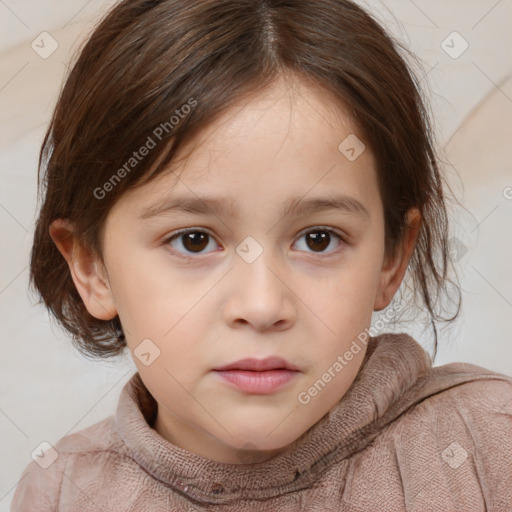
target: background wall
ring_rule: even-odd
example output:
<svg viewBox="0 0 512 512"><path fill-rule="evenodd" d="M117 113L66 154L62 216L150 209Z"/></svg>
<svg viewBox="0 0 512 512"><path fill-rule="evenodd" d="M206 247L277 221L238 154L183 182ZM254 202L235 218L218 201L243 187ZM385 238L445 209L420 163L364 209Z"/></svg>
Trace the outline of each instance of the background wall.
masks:
<svg viewBox="0 0 512 512"><path fill-rule="evenodd" d="M73 350L65 334L50 324L47 313L28 292L28 260L36 215L36 184L38 152L71 55L113 2L98 0L81 1L47 0L0 0L0 113L2 134L0 140L0 296L1 370L0 427L1 431L0 510L7 510L19 478L34 449L43 441L54 444L60 437L86 427L113 413L121 388L136 369L129 356L106 362L89 362ZM455 193L467 210L454 209L451 248L458 263L463 293L463 312L455 326L441 332L437 364L465 360L512 376L512 276L510 265L512 224L512 0L459 0L395 1L363 3L418 55L423 69L418 71L434 112L438 140L449 163L444 169ZM415 324L395 328L408 331L430 351L432 335Z"/></svg>

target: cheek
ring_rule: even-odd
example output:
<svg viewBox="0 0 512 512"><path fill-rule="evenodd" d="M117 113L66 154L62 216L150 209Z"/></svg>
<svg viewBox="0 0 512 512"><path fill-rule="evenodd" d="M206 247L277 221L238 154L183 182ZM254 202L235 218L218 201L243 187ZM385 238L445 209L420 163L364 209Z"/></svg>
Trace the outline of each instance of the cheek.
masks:
<svg viewBox="0 0 512 512"><path fill-rule="evenodd" d="M382 269L384 252L384 235L383 231L375 226L373 226L366 231L364 236L360 241L350 260L349 268L347 268L347 278L354 288L353 292L362 297L375 291L380 275Z"/></svg>
<svg viewBox="0 0 512 512"><path fill-rule="evenodd" d="M351 309L363 306L371 300L376 288L382 266L379 255L380 249L378 245L372 243L371 238L361 242L358 247L352 248L350 253L341 266L338 273L332 276L333 283L331 293L341 300L345 306Z"/></svg>
<svg viewBox="0 0 512 512"><path fill-rule="evenodd" d="M190 338L184 330L179 331L176 327L165 336L156 334L148 336L135 333L131 340L127 337L132 358L140 374L155 398L165 401L170 396L184 400L191 397L186 392L194 393L197 385L198 375L205 370L203 361L204 351L199 348L195 340ZM167 330L173 326L166 326ZM141 342L142 337L146 339Z"/></svg>
<svg viewBox="0 0 512 512"><path fill-rule="evenodd" d="M166 330L170 327L173 317L172 312L178 310L180 305L179 296L183 292L183 288L179 284L163 263L160 256L156 262L151 260L151 252L156 253L161 249L151 249L151 251L136 250L127 244L120 246L111 264L110 281L114 298L123 327L130 332L135 332L139 335L148 336L150 330L152 335L162 335L162 328ZM166 322L167 326L159 325ZM177 290L182 290L179 294Z"/></svg>
<svg viewBox="0 0 512 512"><path fill-rule="evenodd" d="M333 340L333 347L334 351L343 349L343 343L348 342L348 344L367 328L371 325L374 302L378 287L381 265L379 258L379 248L369 243L361 245L358 250L354 251L337 273L332 275L327 286L322 287L322 293L310 294L312 304L316 304L315 309L325 324L330 327L330 331L326 331L327 337Z"/></svg>

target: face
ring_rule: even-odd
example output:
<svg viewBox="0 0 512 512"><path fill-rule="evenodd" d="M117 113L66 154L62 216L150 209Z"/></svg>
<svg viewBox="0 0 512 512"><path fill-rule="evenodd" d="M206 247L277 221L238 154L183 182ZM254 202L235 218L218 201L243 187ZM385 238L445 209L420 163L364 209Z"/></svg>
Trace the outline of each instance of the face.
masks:
<svg viewBox="0 0 512 512"><path fill-rule="evenodd" d="M384 220L374 158L369 148L353 145L362 137L347 116L322 92L299 82L292 88L278 81L269 89L232 109L197 137L188 158L155 180L122 196L109 213L104 232L104 270L102 281L90 281L95 298L80 291L91 313L108 319L118 314L140 376L159 405L155 429L166 439L187 450L221 462L240 463L265 460L283 450L323 417L344 395L357 374L366 351L363 342L349 360L341 358L371 323L372 311L387 306L402 278L403 264L384 258ZM265 370L234 364L238 369L222 372L217 369L244 359L261 360L280 357Z"/></svg>

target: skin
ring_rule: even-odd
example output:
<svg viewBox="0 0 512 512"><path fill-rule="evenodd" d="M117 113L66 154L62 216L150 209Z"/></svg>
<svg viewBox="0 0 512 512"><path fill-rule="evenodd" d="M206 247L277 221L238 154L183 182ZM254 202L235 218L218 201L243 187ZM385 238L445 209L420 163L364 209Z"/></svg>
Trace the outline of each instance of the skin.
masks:
<svg viewBox="0 0 512 512"><path fill-rule="evenodd" d="M378 188L374 156L369 147L353 162L338 150L339 143L352 133L363 140L353 122L325 91L298 80L293 87L281 79L265 91L228 110L196 138L186 161L143 187L126 192L109 212L104 231L104 265L75 239L71 222L63 218L53 222L49 233L69 265L76 286L90 314L105 321L119 315L131 354L145 385L159 404L154 429L165 439L186 450L220 462L236 464L266 460L283 451L325 415L341 399L354 380L363 361L366 346L307 404L300 403L297 396L312 386L371 324L372 311L380 311L390 303L404 276L420 227L420 214L413 208L407 215L408 229L394 257L385 257L383 207ZM247 394L227 384L212 369L246 357L263 358L277 354L301 369L290 383L270 395ZM195 197L226 196L239 203L239 217L174 211L141 221L138 216L151 204L183 194ZM358 199L368 211L368 217L338 210L321 211L283 219L283 205L288 198L331 197L340 193ZM148 337L161 353L148 367L133 355L137 346ZM248 235L255 239L264 252L248 264L235 250ZM211 234L195 252L188 236L165 241L182 228L193 228ZM337 232L344 240L331 235L324 244L307 245L307 234L322 232L319 226Z"/></svg>

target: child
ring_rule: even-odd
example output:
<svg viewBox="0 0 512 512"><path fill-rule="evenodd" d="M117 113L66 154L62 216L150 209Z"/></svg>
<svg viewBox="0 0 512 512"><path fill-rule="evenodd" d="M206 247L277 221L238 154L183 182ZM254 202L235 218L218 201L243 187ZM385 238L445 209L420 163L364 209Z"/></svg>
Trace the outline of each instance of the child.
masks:
<svg viewBox="0 0 512 512"><path fill-rule="evenodd" d="M395 43L372 17L349 0L124 0L114 7L92 34L66 80L41 151L45 194L36 229L31 262L31 279L50 311L69 332L82 353L99 357L116 355L128 347L138 370L122 391L115 415L57 442L51 464L30 463L15 492L12 511L403 511L512 511L512 378L464 362L434 367L428 353L407 333L368 335L373 311L382 311L378 331L407 305L394 297L409 267L413 289L434 324L446 319L436 306L449 281L448 228L443 187L426 109L418 84Z"/></svg>

